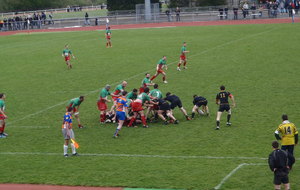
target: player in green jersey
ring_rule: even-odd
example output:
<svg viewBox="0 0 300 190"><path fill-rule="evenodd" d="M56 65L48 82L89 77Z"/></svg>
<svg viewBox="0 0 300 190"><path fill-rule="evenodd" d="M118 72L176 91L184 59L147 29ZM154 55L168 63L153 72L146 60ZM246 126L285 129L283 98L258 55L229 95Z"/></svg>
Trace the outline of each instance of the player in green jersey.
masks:
<svg viewBox="0 0 300 190"><path fill-rule="evenodd" d="M4 93L1 93L0 96L0 138L7 138L5 137L9 135L8 134L4 132L5 128L5 120L7 117L7 115L5 113L5 103L4 101L6 97Z"/></svg>
<svg viewBox="0 0 300 190"><path fill-rule="evenodd" d="M73 59L75 59L75 57L72 52L69 48L68 45L65 45L65 49L63 50L62 55L65 59L65 61L68 67L68 69L72 69L72 64L70 62L70 58L72 54Z"/></svg>
<svg viewBox="0 0 300 190"><path fill-rule="evenodd" d="M186 53L189 53L189 51L187 51L186 46L186 42L184 42L182 47L181 48L181 53L180 58L177 69L179 71L181 71L180 67L182 63L184 67L184 69L188 68L186 66L187 63L186 58Z"/></svg>
<svg viewBox="0 0 300 190"><path fill-rule="evenodd" d="M112 47L111 40L112 33L110 29L110 27L107 27L105 35L106 37L106 42L107 40L106 44L106 48L111 47Z"/></svg>
<svg viewBox="0 0 300 190"><path fill-rule="evenodd" d="M151 74L147 73L146 72L145 77L142 82L142 85L141 85L139 93L141 93L145 91L143 90L147 87L155 85L154 84L150 79L150 75Z"/></svg>
<svg viewBox="0 0 300 190"><path fill-rule="evenodd" d="M163 69L165 67L167 71L168 68L166 63L167 57L165 56L163 56L162 59L161 58L157 64L156 70L156 74L152 76L150 80L152 81L161 73L163 76L163 82L166 83L167 83L166 78L166 74Z"/></svg>
<svg viewBox="0 0 300 190"><path fill-rule="evenodd" d="M80 96L80 97L72 99L68 102L67 111L69 108L70 107L74 108L72 110L72 115L74 115L77 120L78 124L79 129L80 128L82 128L85 126L81 125L81 124L79 116L79 108L81 104L84 100L84 96Z"/></svg>

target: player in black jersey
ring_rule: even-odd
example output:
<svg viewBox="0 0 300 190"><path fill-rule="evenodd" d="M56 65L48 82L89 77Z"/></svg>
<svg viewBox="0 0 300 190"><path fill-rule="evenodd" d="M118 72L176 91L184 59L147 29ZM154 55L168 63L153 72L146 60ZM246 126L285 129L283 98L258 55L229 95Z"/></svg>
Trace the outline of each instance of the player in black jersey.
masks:
<svg viewBox="0 0 300 190"><path fill-rule="evenodd" d="M183 108L182 103L179 97L175 95L170 93L171 92L167 92L166 95L165 101L166 100L168 101L172 104L170 105L172 110L176 108L177 106L185 116L186 118L186 120L191 120L191 119L188 115L185 109Z"/></svg>
<svg viewBox="0 0 300 190"><path fill-rule="evenodd" d="M231 125L230 121L231 115L231 109L228 100L229 97L232 101L232 106L235 107L235 101L233 95L229 92L225 91L225 86L222 85L220 88L220 92L217 94L216 99L216 104L219 105L219 109L217 113L216 124L217 125L216 130L219 130L220 128L220 120L221 116L224 111L227 111L228 115L227 116L227 126L229 126Z"/></svg>
<svg viewBox="0 0 300 190"><path fill-rule="evenodd" d="M194 95L193 98L193 104L194 106L192 110L192 120L194 117L196 112L202 115L204 115L204 114L208 116L209 114L209 110L207 105L208 103L207 99L205 97ZM202 110L200 110L200 107L202 107Z"/></svg>
<svg viewBox="0 0 300 190"><path fill-rule="evenodd" d="M174 124L178 124L180 122L173 116L172 112L171 107L167 101L163 99L158 99L156 103L154 104L158 105L158 116L163 120L165 125L169 124L168 123L167 119L164 116L164 114L170 118L170 119L174 121Z"/></svg>

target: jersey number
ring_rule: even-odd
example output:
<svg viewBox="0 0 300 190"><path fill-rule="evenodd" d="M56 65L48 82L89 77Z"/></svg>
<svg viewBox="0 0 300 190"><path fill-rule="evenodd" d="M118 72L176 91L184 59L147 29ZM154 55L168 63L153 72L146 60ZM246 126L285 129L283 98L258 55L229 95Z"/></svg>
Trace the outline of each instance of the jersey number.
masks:
<svg viewBox="0 0 300 190"><path fill-rule="evenodd" d="M292 133L290 126L284 128L286 136L287 135L288 135Z"/></svg>
<svg viewBox="0 0 300 190"><path fill-rule="evenodd" d="M220 96L220 98L225 98L227 96L223 93L221 93Z"/></svg>

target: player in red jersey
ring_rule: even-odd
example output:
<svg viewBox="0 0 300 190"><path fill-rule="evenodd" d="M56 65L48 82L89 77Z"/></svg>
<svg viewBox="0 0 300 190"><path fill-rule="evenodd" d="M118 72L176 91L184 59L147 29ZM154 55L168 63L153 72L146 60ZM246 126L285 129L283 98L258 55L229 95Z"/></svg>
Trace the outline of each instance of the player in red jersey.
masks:
<svg viewBox="0 0 300 190"><path fill-rule="evenodd" d="M163 82L166 83L167 83L166 78L166 74L163 69L165 67L167 71L168 68L166 63L167 57L165 56L163 56L162 59L161 58L157 64L156 70L156 74L153 76L152 76L150 80L152 81L160 74L164 75L163 76Z"/></svg>
<svg viewBox="0 0 300 190"><path fill-rule="evenodd" d="M186 46L186 42L184 42L182 47L181 49L181 53L180 58L177 69L179 71L181 71L180 67L182 63L184 67L184 69L188 68L186 66L187 63L186 58L186 53L189 53L189 51L187 51Z"/></svg>

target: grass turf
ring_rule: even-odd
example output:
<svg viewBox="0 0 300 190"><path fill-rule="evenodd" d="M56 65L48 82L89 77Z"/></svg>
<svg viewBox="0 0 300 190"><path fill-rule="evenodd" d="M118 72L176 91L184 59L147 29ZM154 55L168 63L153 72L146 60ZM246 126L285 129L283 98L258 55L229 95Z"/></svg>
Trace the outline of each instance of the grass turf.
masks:
<svg viewBox="0 0 300 190"><path fill-rule="evenodd" d="M183 157L144 157L86 156L65 159L62 155L63 140L60 129L66 101L80 95L86 95L86 99L82 104L80 110L82 122L87 128L80 130L75 127L75 134L80 145L79 153L182 156L247 157L266 158L271 151L271 142L274 138L273 132L281 121L280 117L282 113L287 113L295 124L299 124L299 90L298 86L299 76L298 55L299 24L276 24L272 25L250 25L164 28L156 29L122 30L113 31L113 48L105 48L104 31L24 34L0 37L1 60L0 91L7 94L7 113L9 117L7 131L10 136L5 139L0 139L2 170L3 175L0 179L0 183L34 183L76 185L138 187L151 188L204 189L211 189L220 183L222 179L241 163L266 163L266 160L233 158L222 159ZM150 124L150 129L138 128L126 128L121 131L121 139L111 139L116 127L112 124L100 125L96 102L100 90L107 82L114 87L125 79L128 83L127 90L138 88L146 72L155 73L156 62L164 55L168 56L169 69L167 73L168 84L163 84L160 76L155 80L164 94L169 91L181 97L184 107L190 112L192 105L192 94L205 96L209 102L211 117L203 117L190 121L185 121L184 116L176 109L175 116L181 121L179 125ZM272 182L273 177L266 164L258 166L244 166L225 182L221 189L273 189ZM226 113L222 118L220 131L214 131L217 107L214 102L218 89L223 83L236 98L237 106L233 111L231 127L225 127ZM188 56L188 70L176 72L176 64L179 58L180 47L183 41L187 41L190 52ZM67 70L60 53L67 42L76 57L72 70ZM299 177L300 173L297 162L290 176L293 189L300 189ZM37 155L17 154L6 154L6 152L42 153ZM299 159L298 146L294 152ZM59 153L52 155L45 153Z"/></svg>

